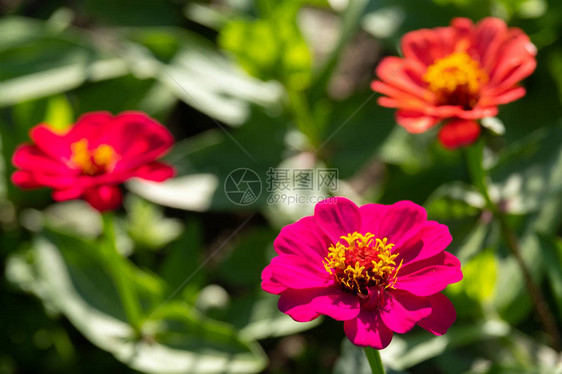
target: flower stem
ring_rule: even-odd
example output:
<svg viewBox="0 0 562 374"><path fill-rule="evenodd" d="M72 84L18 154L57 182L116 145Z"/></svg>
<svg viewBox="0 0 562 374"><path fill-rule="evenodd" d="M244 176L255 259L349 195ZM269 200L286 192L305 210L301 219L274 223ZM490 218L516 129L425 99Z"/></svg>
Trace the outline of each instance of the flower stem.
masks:
<svg viewBox="0 0 562 374"><path fill-rule="evenodd" d="M110 211L102 214L103 224L103 239L105 258L111 274L116 285L127 320L138 335L141 331L141 309L135 287L126 271L126 262L117 249L113 215Z"/></svg>
<svg viewBox="0 0 562 374"><path fill-rule="evenodd" d="M308 100L306 96L306 93L292 88L287 84L285 84L289 100L289 102L294 118L298 128L307 138L314 149L318 148L320 144L320 129L315 119L310 110Z"/></svg>
<svg viewBox="0 0 562 374"><path fill-rule="evenodd" d="M379 351L375 349L369 347L365 347L364 350L365 354L367 358L373 374L385 374L385 370L380 357Z"/></svg>
<svg viewBox="0 0 562 374"><path fill-rule="evenodd" d="M558 350L561 346L561 339L556 324L555 319L541 290L535 283L532 278L531 273L522 256L520 250L519 240L515 232L509 223L505 214L491 198L489 192L487 184L487 175L482 163L483 142L481 139L478 143L466 149L466 159L469 173L473 183L479 190L485 200L487 208L499 222L501 234L507 247L515 259L522 273L527 290L531 298L533 305L545 332L549 335L552 346Z"/></svg>

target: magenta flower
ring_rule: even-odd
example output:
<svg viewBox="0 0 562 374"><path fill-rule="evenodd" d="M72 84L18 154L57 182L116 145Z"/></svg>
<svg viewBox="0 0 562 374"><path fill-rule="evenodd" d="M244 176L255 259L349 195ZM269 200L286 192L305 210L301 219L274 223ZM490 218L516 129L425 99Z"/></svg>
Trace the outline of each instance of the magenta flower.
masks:
<svg viewBox="0 0 562 374"><path fill-rule="evenodd" d="M344 322L345 334L355 345L383 349L390 343L394 332L405 333L417 325L436 335L443 335L456 319L455 309L447 297L440 293L449 284L460 281L463 277L458 258L444 251L452 239L447 226L428 220L425 208L405 200L391 205L369 204L358 207L348 199L337 197L324 200L316 205L314 216L309 216L283 228L273 244L278 254L262 272L262 288L269 293L280 295L278 308L298 322L310 321L323 314Z"/></svg>

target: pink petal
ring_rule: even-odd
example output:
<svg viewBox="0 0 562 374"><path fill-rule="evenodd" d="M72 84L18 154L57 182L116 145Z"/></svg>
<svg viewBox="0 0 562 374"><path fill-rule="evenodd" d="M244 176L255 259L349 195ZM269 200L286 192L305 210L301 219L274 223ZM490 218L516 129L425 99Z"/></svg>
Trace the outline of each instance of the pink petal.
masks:
<svg viewBox="0 0 562 374"><path fill-rule="evenodd" d="M334 197L323 200L315 206L315 210L314 217L321 228L326 233L333 243L337 243L341 237L360 230L361 224L361 218L358 207L351 201L342 197Z"/></svg>
<svg viewBox="0 0 562 374"><path fill-rule="evenodd" d="M45 153L37 146L24 144L18 147L14 153L12 160L13 164L20 169L31 170L36 170L41 173L46 174L71 174L75 173L60 159L55 160Z"/></svg>
<svg viewBox="0 0 562 374"><path fill-rule="evenodd" d="M426 221L422 226L418 233L403 244L396 250L399 254L395 261L398 263L402 260L404 265L406 265L412 262L419 261L432 257L444 251L451 242L452 241L452 237L447 226L434 221Z"/></svg>
<svg viewBox="0 0 562 374"><path fill-rule="evenodd" d="M316 220L311 216L307 216L292 224L285 226L275 240L274 245L275 251L279 254L290 254L300 256L305 259L316 262L321 263L328 254L328 249L332 244L330 240L324 232L318 225Z"/></svg>
<svg viewBox="0 0 562 374"><path fill-rule="evenodd" d="M273 268L270 263L270 265L266 266L262 272L261 277L262 280L261 287L263 290L272 294L280 295L283 291L287 290L287 287L281 284L273 279Z"/></svg>
<svg viewBox="0 0 562 374"><path fill-rule="evenodd" d="M101 212L117 209L120 205L122 200L122 195L121 191L118 186L108 185L100 185L102 186L90 187L84 191L84 199L95 209Z"/></svg>
<svg viewBox="0 0 562 374"><path fill-rule="evenodd" d="M52 174L45 174L37 171L33 171L29 174L33 174L33 178L36 183L40 186L49 187L57 189L63 189L71 187L77 183L77 177L73 175L69 174L58 174L60 175Z"/></svg>
<svg viewBox="0 0 562 374"><path fill-rule="evenodd" d="M393 333L383 322L378 312L371 310L362 310L356 319L349 320L344 322L344 330L346 335L353 344L363 347L369 346L375 349L383 349L390 343Z"/></svg>
<svg viewBox="0 0 562 374"><path fill-rule="evenodd" d="M273 258L271 262L272 272L271 281L278 283L289 288L300 289L331 286L336 283L332 276L325 269L322 263L311 263L304 260L300 257L293 255L282 255Z"/></svg>
<svg viewBox="0 0 562 374"><path fill-rule="evenodd" d="M34 174L28 171L23 171L17 170L12 174L11 179L12 183L20 188L29 189L35 188L44 187L44 185L39 183L34 176Z"/></svg>
<svg viewBox="0 0 562 374"><path fill-rule="evenodd" d="M385 325L395 332L400 333L404 333L412 329L417 322L430 315L432 310L428 299L416 296L406 292L393 290L392 292L384 292L384 303L380 311L381 317Z"/></svg>
<svg viewBox="0 0 562 374"><path fill-rule="evenodd" d="M431 314L419 322L418 323L419 326L436 335L444 335L456 319L456 312L454 307L450 300L444 295L438 292L437 294L429 296L428 300L430 301L432 310Z"/></svg>
<svg viewBox="0 0 562 374"><path fill-rule="evenodd" d="M66 138L67 135L55 133L47 124L39 124L31 129L30 136L36 145L45 153L54 159L70 160L71 152L70 144Z"/></svg>
<svg viewBox="0 0 562 374"><path fill-rule="evenodd" d="M121 113L114 118L111 123L112 127L111 137L108 141L113 145L122 158L115 167L116 171L129 170L154 160L163 155L172 147L174 141L173 137L167 128L142 112L134 112L130 111Z"/></svg>
<svg viewBox="0 0 562 374"><path fill-rule="evenodd" d="M427 219L427 214L424 208L410 201L401 201L389 206L377 204L369 204L365 205L360 208L362 226L360 230L364 233L369 232L381 239L385 237L388 238L389 242L395 244L395 250L398 252L402 244L410 238L416 235Z"/></svg>
<svg viewBox="0 0 562 374"><path fill-rule="evenodd" d="M79 186L72 187L67 189L59 190L54 190L52 193L53 200L58 201L63 201L75 199L80 198L84 192L84 188L83 187L78 185Z"/></svg>
<svg viewBox="0 0 562 374"><path fill-rule="evenodd" d="M92 149L102 144L114 145L107 141L107 138L110 137L113 129L111 122L113 118L111 113L104 111L99 111L95 112L90 112L83 115L77 120L73 127L71 127L68 133L65 137L68 144L73 143L82 139L87 139L89 147Z"/></svg>
<svg viewBox="0 0 562 374"><path fill-rule="evenodd" d="M455 283L461 280L463 276L460 267L460 261L454 256L447 252L444 252L431 258L424 260L415 262L403 267L398 274L398 279L394 287L398 289L407 291L415 295L422 296L428 296L439 292L446 288L447 284Z"/></svg>
<svg viewBox="0 0 562 374"><path fill-rule="evenodd" d="M154 161L147 164L141 166L134 172L134 176L143 179L157 182L161 182L167 179L172 178L175 174L175 169L171 166L155 161Z"/></svg>
<svg viewBox="0 0 562 374"><path fill-rule="evenodd" d="M306 289L300 290L288 290L282 293L278 305L280 310L289 315L295 320L300 321L304 318L308 318L314 315L323 314L340 321L350 320L358 316L360 309L360 304L359 299L355 296L344 292L337 286L332 287Z"/></svg>

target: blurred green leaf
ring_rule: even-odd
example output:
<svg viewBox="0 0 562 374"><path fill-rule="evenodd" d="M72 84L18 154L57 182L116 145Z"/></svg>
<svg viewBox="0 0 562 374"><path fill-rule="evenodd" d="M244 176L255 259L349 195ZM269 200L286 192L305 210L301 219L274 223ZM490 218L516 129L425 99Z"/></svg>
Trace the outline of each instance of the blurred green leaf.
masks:
<svg viewBox="0 0 562 374"><path fill-rule="evenodd" d="M484 200L480 193L473 187L463 182L458 181L444 184L436 189L428 198L424 204L428 212L429 218L447 225L453 236L454 240L451 246L461 249L463 253L460 251L455 251L462 261L470 257L479 251L482 247L483 241L474 241L477 238L482 238L482 235L477 235L475 231L479 228L485 228L482 215L482 210L485 204ZM474 242L470 249L466 246L470 240Z"/></svg>
<svg viewBox="0 0 562 374"><path fill-rule="evenodd" d="M497 266L496 258L493 251L488 249L479 253L473 257L468 262L464 263L462 268L463 274L463 279L460 283L453 284L448 287L448 291L453 293L463 290L468 296L481 305L486 304L496 290Z"/></svg>
<svg viewBox="0 0 562 374"><path fill-rule="evenodd" d="M557 305L558 315L562 316L562 241L558 238L553 237L549 235L539 235L539 239L542 253L544 258L543 262L546 272L550 287Z"/></svg>
<svg viewBox="0 0 562 374"><path fill-rule="evenodd" d="M227 210L254 209L266 205L268 194L265 192L268 168L277 166L281 161L285 147L285 134L288 126L279 118L272 118L260 108L252 106L251 116L244 126L235 130L211 130L178 143L164 159L177 168L178 177L162 183L146 182L138 180L129 182L129 189L150 201L163 205L182 209L199 211L212 210ZM225 191L225 182L229 174L240 168L252 169L261 180L261 194L255 202L246 206L239 205L229 199Z"/></svg>
<svg viewBox="0 0 562 374"><path fill-rule="evenodd" d="M31 291L40 290L36 294L66 316L81 333L97 346L114 354L116 358L137 370L148 373L183 373L187 372L210 373L221 373L226 371L234 373L247 373L259 371L265 362L262 352L255 344L242 341L233 329L226 325L199 316L188 305L175 302L166 303L163 283L158 279L131 266L121 269L134 280L145 312L151 312L143 328L143 338L137 341L130 326L124 322L125 318L118 296L101 258L98 247L93 243L49 230L41 237L37 238L32 253L33 262L26 262L30 268L26 269L23 262L16 263L23 268L11 271L29 275L13 279L27 279L34 286L28 287Z"/></svg>
<svg viewBox="0 0 562 374"><path fill-rule="evenodd" d="M295 90L301 90L309 86L311 71L311 55L307 45L301 34L296 21L297 13L301 5L301 1L283 1L272 3L262 2L263 18L255 20L233 19L222 28L218 40L220 47L231 53L242 67L250 74L262 80L277 79Z"/></svg>
<svg viewBox="0 0 562 374"><path fill-rule="evenodd" d="M490 170L490 176L496 185L506 184L510 179L517 178L535 187L522 188L515 194L494 196L507 211L518 201L536 201L531 205L527 206L535 209L528 209L523 221L517 230L519 234L519 245L522 256L536 282L540 282L543 275L541 271L541 247L535 232L549 233L554 231L561 222L562 202L562 189L559 182L562 177L562 152L558 141L562 136L562 125L557 124L547 128L541 129L509 147L501 155L498 161ZM515 260L510 256L500 259L497 288L503 291L496 294L495 303L503 318L509 321L517 321L528 313L530 305L530 300L523 282L521 272ZM504 255L508 253L506 248L501 247Z"/></svg>
<svg viewBox="0 0 562 374"><path fill-rule="evenodd" d="M399 335L395 334L391 343L388 347L380 352L383 363L388 364L392 369L399 370L404 370L431 358L442 354L447 350L464 346L491 339L507 336L510 332L510 326L504 322L498 321L483 321L468 325L453 325L444 336L433 336L426 331L415 333L409 333L405 335Z"/></svg>
<svg viewBox="0 0 562 374"><path fill-rule="evenodd" d="M206 270L200 267L203 260L202 255L203 248L201 226L198 221L191 221L186 223L184 231L180 238L169 245L163 250L165 257L160 266L158 272L167 283L169 293L179 292L190 300L194 300L196 295L206 280Z"/></svg>
<svg viewBox="0 0 562 374"><path fill-rule="evenodd" d="M266 249L271 246L276 236L276 232L272 230L260 229L246 234L235 242L228 254L221 262L219 270L221 277L231 285L240 285L253 286L260 282L262 269L267 265Z"/></svg>
<svg viewBox="0 0 562 374"><path fill-rule="evenodd" d="M13 37L11 32L0 34L0 53L0 58L2 65L0 72L0 107L8 106L19 102L47 96L68 91L88 81L97 81L120 76L126 73L128 69L124 61L110 54L102 52L89 43L85 35L75 30L69 30L59 33L50 29L45 22L22 18L8 17L0 21L0 30L14 28L18 30L26 28L33 31L20 34L16 33L17 37Z"/></svg>
<svg viewBox="0 0 562 374"><path fill-rule="evenodd" d="M44 122L50 125L54 129L59 131L63 131L65 130L74 123L75 116L74 116L72 107L64 95L59 95L51 97L48 101L47 112Z"/></svg>
<svg viewBox="0 0 562 374"><path fill-rule="evenodd" d="M262 339L278 337L294 334L310 329L318 325L322 322L322 318L318 318L312 321L304 323L295 321L290 317L280 311L277 305L280 296L269 294L260 289L258 295L253 294L247 297L240 297L232 301L231 305L223 312L226 321L235 326L243 335L253 339Z"/></svg>
<svg viewBox="0 0 562 374"><path fill-rule="evenodd" d="M162 209L138 197L129 195L124 203L128 213L125 224L127 232L137 246L147 248L154 250L159 249L181 235L183 229L182 225L177 219L167 218L163 215Z"/></svg>
<svg viewBox="0 0 562 374"><path fill-rule="evenodd" d="M371 374L372 371L362 348L354 345L346 337L342 342L340 355L334 365L333 374Z"/></svg>
<svg viewBox="0 0 562 374"><path fill-rule="evenodd" d="M122 0L117 2L110 0L80 0L82 10L97 20L105 24L124 26L150 26L179 25L181 22L181 8L178 2L162 0Z"/></svg>

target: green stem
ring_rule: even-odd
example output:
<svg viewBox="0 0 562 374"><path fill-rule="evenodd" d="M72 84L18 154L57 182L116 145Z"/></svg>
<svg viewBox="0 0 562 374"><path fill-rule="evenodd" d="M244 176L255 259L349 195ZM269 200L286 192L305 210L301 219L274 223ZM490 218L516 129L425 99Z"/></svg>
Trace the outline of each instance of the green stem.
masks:
<svg viewBox="0 0 562 374"><path fill-rule="evenodd" d="M514 257L522 273L527 290L531 298L533 305L545 332L549 335L552 345L555 349L560 349L561 345L561 341L553 314L550 310L548 304L542 291L535 283L532 277L531 273L522 256L520 250L519 240L515 232L508 222L506 214L492 201L487 184L488 177L482 164L483 140L480 140L478 143L466 149L466 158L468 170L473 183L479 190L485 200L487 208L497 220L500 226L501 234L507 247Z"/></svg>
<svg viewBox="0 0 562 374"><path fill-rule="evenodd" d="M102 214L103 222L103 236L106 261L117 288L126 317L129 323L133 328L137 334L140 334L142 320L141 313L141 309L135 287L127 273L127 265L126 261L117 250L115 230L113 215L110 211Z"/></svg>
<svg viewBox="0 0 562 374"><path fill-rule="evenodd" d="M385 370L380 357L379 351L375 349L369 347L365 347L364 350L365 354L367 358L373 374L385 374Z"/></svg>
<svg viewBox="0 0 562 374"><path fill-rule="evenodd" d="M308 101L304 92L293 89L288 85L285 85L289 100L290 106L299 130L306 136L310 143L315 149L319 147L320 143L320 139L319 128L314 117L310 111Z"/></svg>

